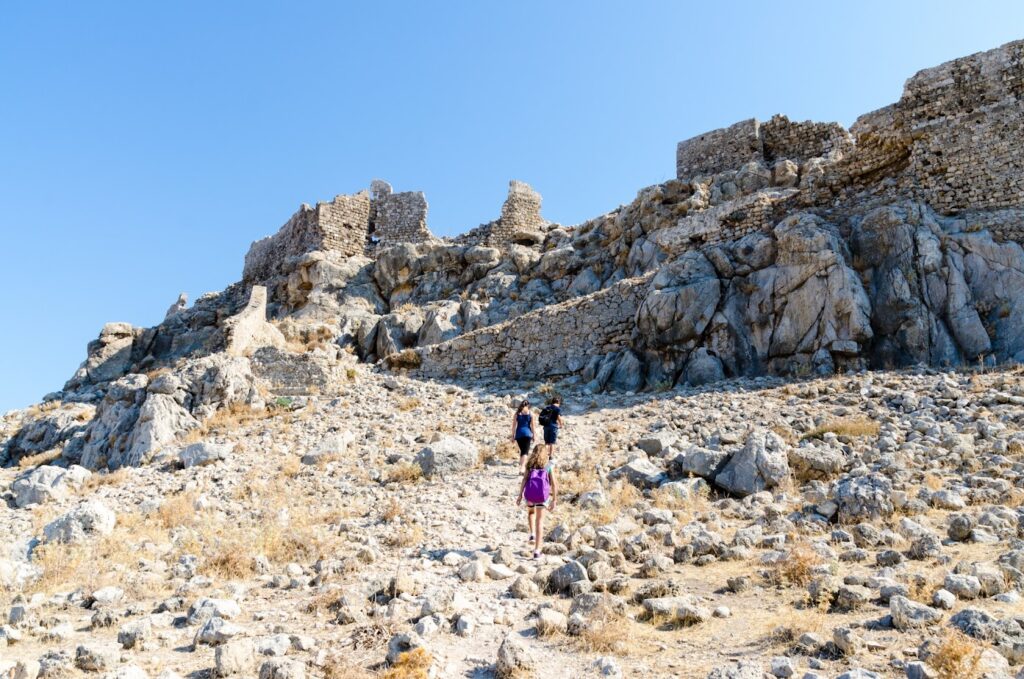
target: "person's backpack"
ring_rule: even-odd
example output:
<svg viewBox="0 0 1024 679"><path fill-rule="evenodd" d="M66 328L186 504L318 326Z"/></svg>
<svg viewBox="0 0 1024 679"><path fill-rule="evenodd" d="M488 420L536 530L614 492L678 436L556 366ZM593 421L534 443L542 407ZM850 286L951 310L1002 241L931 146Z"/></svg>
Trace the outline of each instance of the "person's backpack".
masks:
<svg viewBox="0 0 1024 679"><path fill-rule="evenodd" d="M554 406L548 405L540 412L538 420L542 427L547 427L555 424L555 411Z"/></svg>
<svg viewBox="0 0 1024 679"><path fill-rule="evenodd" d="M550 495L550 483L546 469L530 469L526 484L524 490L524 498L529 503L541 504L546 502Z"/></svg>

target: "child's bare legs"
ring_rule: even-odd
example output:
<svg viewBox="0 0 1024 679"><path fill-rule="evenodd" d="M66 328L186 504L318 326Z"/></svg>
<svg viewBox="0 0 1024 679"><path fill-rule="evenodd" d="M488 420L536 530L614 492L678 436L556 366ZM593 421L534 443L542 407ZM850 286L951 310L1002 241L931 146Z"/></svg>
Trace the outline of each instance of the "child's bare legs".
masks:
<svg viewBox="0 0 1024 679"><path fill-rule="evenodd" d="M535 553L540 553L542 545L543 533L543 524L544 506L538 506L532 509L535 509L534 520L534 546Z"/></svg>
<svg viewBox="0 0 1024 679"><path fill-rule="evenodd" d="M534 531L533 533L534 523L534 507L528 507L528 512L527 516L528 524L528 532L530 536L530 540L532 541L534 537Z"/></svg>

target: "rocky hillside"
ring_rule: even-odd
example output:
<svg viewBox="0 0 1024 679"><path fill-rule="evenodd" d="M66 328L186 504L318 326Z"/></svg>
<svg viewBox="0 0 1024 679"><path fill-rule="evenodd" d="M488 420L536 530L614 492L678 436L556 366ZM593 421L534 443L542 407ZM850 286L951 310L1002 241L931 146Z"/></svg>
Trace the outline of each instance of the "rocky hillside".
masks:
<svg viewBox="0 0 1024 679"><path fill-rule="evenodd" d="M710 677L1012 677L1024 660L1024 393L1018 365L1024 361L1024 41L922 71L909 80L899 102L861 117L849 130L827 123L749 120L679 143L676 180L641 190L633 202L572 228L545 221L538 193L514 180L498 217L454 239L433 237L424 196L375 181L370 190L301 208L278 232L251 245L240 282L189 304L183 295L155 328L108 323L64 388L0 419L0 676L239 677L661 676ZM513 404L528 394L537 403L556 391L567 401L568 427L556 459L561 503L551 515L542 558L531 560L522 513L513 506L519 476L508 438Z"/></svg>

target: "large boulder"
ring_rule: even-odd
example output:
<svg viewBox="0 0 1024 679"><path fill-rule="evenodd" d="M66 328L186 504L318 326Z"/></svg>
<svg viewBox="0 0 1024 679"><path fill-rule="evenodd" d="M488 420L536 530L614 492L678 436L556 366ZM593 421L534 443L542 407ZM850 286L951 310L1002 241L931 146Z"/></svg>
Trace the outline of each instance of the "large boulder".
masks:
<svg viewBox="0 0 1024 679"><path fill-rule="evenodd" d="M640 488L654 488L664 481L666 476L663 470L645 458L639 457L609 472L608 479L612 481L623 479Z"/></svg>
<svg viewBox="0 0 1024 679"><path fill-rule="evenodd" d="M721 285L713 266L704 255L697 251L685 252L678 260L663 266L651 280L648 293L637 312L637 328L651 346L664 347L683 345L700 337L711 320L720 299Z"/></svg>
<svg viewBox="0 0 1024 679"><path fill-rule="evenodd" d="M885 476L878 473L872 473L867 475L847 477L838 482L836 492L836 501L839 506L839 520L843 523L856 523L862 521L871 521L891 516L895 510L892 501L892 482Z"/></svg>
<svg viewBox="0 0 1024 679"><path fill-rule="evenodd" d="M460 335L462 329L461 303L456 301L446 301L430 308L418 332L417 345L434 345Z"/></svg>
<svg viewBox="0 0 1024 679"><path fill-rule="evenodd" d="M732 493L743 496L778 487L789 477L788 450L789 446L779 436L768 430L757 429L749 434L743 448L732 456L723 469L714 478L715 484Z"/></svg>
<svg viewBox="0 0 1024 679"><path fill-rule="evenodd" d="M446 435L426 446L417 454L415 459L421 468L423 475L429 478L435 475L444 476L473 468L480 462L479 452L475 444L467 438L456 435Z"/></svg>
<svg viewBox="0 0 1024 679"><path fill-rule="evenodd" d="M74 403L58 404L50 403L45 405L42 414L33 414L29 411L24 411L19 428L11 432L9 440L4 444L4 437L0 434L0 465L12 464L21 458L52 450L82 433L95 413L95 406L83 403Z"/></svg>
<svg viewBox="0 0 1024 679"><path fill-rule="evenodd" d="M112 533L116 522L116 514L100 502L95 500L89 500L81 504L44 527L44 534L46 542L67 543L75 543L82 542L94 536L104 536Z"/></svg>
<svg viewBox="0 0 1024 679"><path fill-rule="evenodd" d="M731 452L709 449L696 446L691 446L672 460L671 469L674 475L681 476L698 476L711 481L722 471L732 455Z"/></svg>
<svg viewBox="0 0 1024 679"><path fill-rule="evenodd" d="M928 606L913 601L901 595L897 595L890 598L889 602L893 625L897 630L904 630L929 626L935 624L941 620L942 616L941 612Z"/></svg>
<svg viewBox="0 0 1024 679"><path fill-rule="evenodd" d="M685 382L691 386L699 386L720 381L726 378L722 362L716 354L703 347L699 347L691 353L684 372Z"/></svg>
<svg viewBox="0 0 1024 679"><path fill-rule="evenodd" d="M15 498L15 503L19 508L34 504L43 504L51 500L67 497L70 488L77 488L91 475L89 471L77 465L73 465L67 469L49 465L43 465L16 479L11 487Z"/></svg>

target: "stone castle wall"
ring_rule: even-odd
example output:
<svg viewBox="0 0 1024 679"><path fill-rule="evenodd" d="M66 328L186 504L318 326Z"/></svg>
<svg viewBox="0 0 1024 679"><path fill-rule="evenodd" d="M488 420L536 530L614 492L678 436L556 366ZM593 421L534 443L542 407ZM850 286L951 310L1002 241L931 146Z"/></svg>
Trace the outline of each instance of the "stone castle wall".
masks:
<svg viewBox="0 0 1024 679"><path fill-rule="evenodd" d="M762 140L764 160L770 163L778 159L788 159L796 161L803 161L810 158L849 153L854 147L854 137L838 123L795 122L782 115L776 115L760 126L760 135Z"/></svg>
<svg viewBox="0 0 1024 679"><path fill-rule="evenodd" d="M470 231L454 238L453 242L461 245L474 246L504 247L520 239L532 241L539 240L539 234L548 222L540 215L542 196L528 184L517 180L510 180L507 196L498 219L481 225Z"/></svg>
<svg viewBox="0 0 1024 679"><path fill-rule="evenodd" d="M374 197L372 204L373 215L371 221L369 249L384 247L400 243L419 243L432 240L435 238L427 226L428 205L423 192L406 192L392 193L388 184L378 181L373 185Z"/></svg>
<svg viewBox="0 0 1024 679"><path fill-rule="evenodd" d="M688 179L700 175L708 175L738 168L746 163L763 159L763 143L759 132L760 124L756 119L749 119L734 124L729 127L711 131L681 142L677 146L676 162L678 179Z"/></svg>
<svg viewBox="0 0 1024 679"><path fill-rule="evenodd" d="M248 283L264 281L278 273L282 264L290 258L315 250L332 250L347 256L365 253L370 213L370 198L366 190L353 195L340 195L328 203L318 203L314 208L305 203L277 233L253 243L245 257L243 280Z"/></svg>
<svg viewBox="0 0 1024 679"><path fill-rule="evenodd" d="M442 377L493 377L504 376L510 379L552 377L578 372L592 357L612 353L629 347L638 308L647 291L647 278L626 280L587 296L548 306L499 324L462 335L446 342L421 348L422 363L420 370L425 376Z"/></svg>
<svg viewBox="0 0 1024 679"><path fill-rule="evenodd" d="M987 219L983 211L1024 209L1024 158L1019 151L1024 145L1024 40L923 70L907 81L899 102L860 117L848 132L836 123L793 122L779 115L764 123L751 119L680 142L677 148L677 177L683 179L735 170L754 160L767 165L784 158L800 163L801 206L823 208L868 206L908 199L924 202L941 214L954 216L968 211L976 228L990 228L998 238L1020 240L1022 229L1015 220L1019 212L1002 212Z"/></svg>
<svg viewBox="0 0 1024 679"><path fill-rule="evenodd" d="M954 213L964 209L1001 208L1024 203L1024 157L1020 154L1024 140L1024 41L1017 41L997 49L965 57L920 72L909 80L897 105L903 128L912 138L909 172L917 182L926 201L940 212Z"/></svg>

